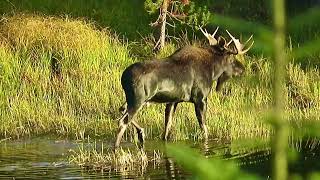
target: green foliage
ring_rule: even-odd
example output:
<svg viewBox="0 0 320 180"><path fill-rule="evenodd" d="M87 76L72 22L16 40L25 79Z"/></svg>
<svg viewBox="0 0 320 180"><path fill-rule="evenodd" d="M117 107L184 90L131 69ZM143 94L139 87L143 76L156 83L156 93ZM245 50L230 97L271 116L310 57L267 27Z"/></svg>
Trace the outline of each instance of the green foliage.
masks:
<svg viewBox="0 0 320 180"><path fill-rule="evenodd" d="M156 0L156 2L153 2L153 0L145 0L144 5L145 8L149 14L153 14L157 12L161 6L163 2L163 0Z"/></svg>
<svg viewBox="0 0 320 180"><path fill-rule="evenodd" d="M198 7L195 2L189 2L188 6L184 4L180 1L170 1L169 7L168 8L169 14L168 14L171 21L177 21L184 25L187 25L193 28L198 28L198 26L203 26L207 24L211 15L207 7L208 6ZM146 9L149 14L154 14L159 12L159 10L162 6L163 0L158 0L154 2L151 0L146 0L144 4L145 9Z"/></svg>
<svg viewBox="0 0 320 180"><path fill-rule="evenodd" d="M189 13L188 19L187 17L186 24L187 24L192 27L205 26L207 24L208 24L211 14L208 9L207 6L200 7L196 7L194 2L191 2L189 9L187 13L188 15Z"/></svg>

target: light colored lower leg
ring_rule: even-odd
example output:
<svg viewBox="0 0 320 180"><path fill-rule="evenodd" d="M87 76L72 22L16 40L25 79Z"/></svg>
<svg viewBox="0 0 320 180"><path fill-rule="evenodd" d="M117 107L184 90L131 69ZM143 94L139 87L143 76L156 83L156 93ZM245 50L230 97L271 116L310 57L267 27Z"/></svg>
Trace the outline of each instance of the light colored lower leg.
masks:
<svg viewBox="0 0 320 180"><path fill-rule="evenodd" d="M122 137L127 127L127 125L125 124L121 124L123 125L120 125L118 134L116 140L115 144L115 148L119 147Z"/></svg>
<svg viewBox="0 0 320 180"><path fill-rule="evenodd" d="M171 128L172 122L172 118L170 118L167 123L166 126L164 138L164 140L167 140L168 138L169 133Z"/></svg>
<svg viewBox="0 0 320 180"><path fill-rule="evenodd" d="M204 135L205 141L209 140L208 139L208 130L206 125L204 124L203 123L202 127Z"/></svg>
<svg viewBox="0 0 320 180"><path fill-rule="evenodd" d="M168 138L169 133L172 125L172 117L175 110L175 105L173 104L169 104L166 106L165 113L165 132L163 138L163 140L167 140Z"/></svg>
<svg viewBox="0 0 320 180"><path fill-rule="evenodd" d="M117 119L118 123L119 128L122 124L125 124L123 123L124 119L128 117L128 113L126 111L126 113L121 116L121 117Z"/></svg>

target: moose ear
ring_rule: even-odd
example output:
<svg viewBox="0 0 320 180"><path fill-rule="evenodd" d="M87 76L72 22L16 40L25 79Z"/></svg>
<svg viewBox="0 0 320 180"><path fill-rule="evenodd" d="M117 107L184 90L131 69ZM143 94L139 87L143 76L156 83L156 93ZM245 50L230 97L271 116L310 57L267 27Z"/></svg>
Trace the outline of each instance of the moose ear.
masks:
<svg viewBox="0 0 320 180"><path fill-rule="evenodd" d="M218 43L217 43L220 47L224 47L226 43L226 40L221 36L219 36L218 39Z"/></svg>

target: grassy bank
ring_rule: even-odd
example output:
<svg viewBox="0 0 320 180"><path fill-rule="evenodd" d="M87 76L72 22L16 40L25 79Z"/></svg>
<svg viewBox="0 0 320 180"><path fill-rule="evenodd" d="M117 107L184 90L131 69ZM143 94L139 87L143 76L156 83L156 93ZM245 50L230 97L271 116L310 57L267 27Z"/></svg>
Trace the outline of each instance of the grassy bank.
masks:
<svg viewBox="0 0 320 180"><path fill-rule="evenodd" d="M78 137L83 137L88 130L94 134L98 131L108 134L113 132L106 130L113 127L112 119L116 117L107 115L116 110L122 100L113 100L123 96L118 82L122 69L133 61L128 55L128 45L111 36L109 32L96 30L92 24L83 21L58 18L27 15L18 15L6 18L1 25L2 44L1 51L1 114L3 120L1 126L2 136L15 136L48 133L67 134Z"/></svg>
<svg viewBox="0 0 320 180"><path fill-rule="evenodd" d="M4 138L10 137L15 138L47 134L52 134L74 138L95 137L114 137L117 130L117 124L114 120L119 116L118 108L124 101L124 94L121 88L120 79L122 71L130 64L142 60L132 55L141 44L124 42L107 30L99 30L90 22L77 19L18 14L18 15L4 17L0 25L0 111L1 117L0 136ZM210 135L222 139L231 140L241 138L257 137L268 138L270 134L270 126L265 122L271 103L271 65L268 59L263 57L245 57L246 73L242 78L234 79L227 83L222 93L212 92L209 98L207 117ZM287 69L289 76L287 80L287 96L282 99L286 102L286 112L291 122L297 125L301 125L303 121L320 120L318 113L320 109L320 77L319 69L310 67L303 71L298 65L290 64ZM172 140L188 139L197 139L200 134L192 104L181 103L178 107L173 124ZM146 107L139 113L138 120L145 129L147 138L159 138L163 132L164 122L164 105L151 105L150 107ZM177 48L172 44L157 56L167 56ZM126 139L133 139L134 134L132 128L126 132Z"/></svg>

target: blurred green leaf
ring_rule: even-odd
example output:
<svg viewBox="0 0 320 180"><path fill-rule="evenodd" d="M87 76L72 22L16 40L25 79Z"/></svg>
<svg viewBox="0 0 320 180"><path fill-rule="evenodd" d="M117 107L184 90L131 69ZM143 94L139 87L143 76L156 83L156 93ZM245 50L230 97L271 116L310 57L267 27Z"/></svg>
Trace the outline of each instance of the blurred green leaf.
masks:
<svg viewBox="0 0 320 180"><path fill-rule="evenodd" d="M273 33L270 27L264 25L256 22L251 22L240 19L233 18L219 15L215 15L210 18L210 20L211 24L215 24L232 32L234 31L237 32L241 32L241 35L244 34L248 37L253 34L253 39L255 42L253 47L251 51L249 52L262 53L266 55L271 55L273 51ZM242 38L242 39L243 44L246 40L246 38ZM235 34L233 35L240 38L239 34ZM227 37L227 34L224 35Z"/></svg>
<svg viewBox="0 0 320 180"><path fill-rule="evenodd" d="M308 179L313 180L319 180L320 178L320 172L316 172L311 174L310 175Z"/></svg>
<svg viewBox="0 0 320 180"><path fill-rule="evenodd" d="M267 26L260 23L247 21L242 19L239 19L231 17L223 16L215 14L211 19L210 19L212 23L225 28L228 27L228 29L235 30L245 33L252 34L252 33L257 34L271 34L272 31L271 31L270 27Z"/></svg>
<svg viewBox="0 0 320 180"><path fill-rule="evenodd" d="M320 38L310 41L299 47L293 49L292 51L292 55L296 58L300 58L307 57L316 53L320 53Z"/></svg>
<svg viewBox="0 0 320 180"><path fill-rule="evenodd" d="M232 153L234 153L238 151L239 151L244 155L248 155L245 153L243 153L243 150L247 151L251 153L267 149L270 149L270 141L268 140L264 140L260 138L251 138L249 139L242 139L234 140L231 145Z"/></svg>
<svg viewBox="0 0 320 180"><path fill-rule="evenodd" d="M239 168L234 162L230 161L224 161L220 159L207 159L200 155L190 148L186 146L182 145L174 145L172 144L167 146L168 153L171 157L172 155L176 161L192 173L196 178L208 180L206 179L233 179L231 180L238 179L244 179L248 180L252 179L258 179L258 177L244 173Z"/></svg>
<svg viewBox="0 0 320 180"><path fill-rule="evenodd" d="M320 8L316 7L317 8L312 8L306 12L292 18L289 18L288 21L288 29L294 32L298 32L301 31L302 27L305 26L320 26L319 19L320 21Z"/></svg>
<svg viewBox="0 0 320 180"><path fill-rule="evenodd" d="M288 151L288 162L291 163L296 162L299 158L299 153L296 149L292 148L289 148Z"/></svg>
<svg viewBox="0 0 320 180"><path fill-rule="evenodd" d="M301 123L297 124L291 124L291 132L292 130L294 134L299 137L308 136L316 137L320 137L320 122L315 120L309 119L301 119Z"/></svg>

